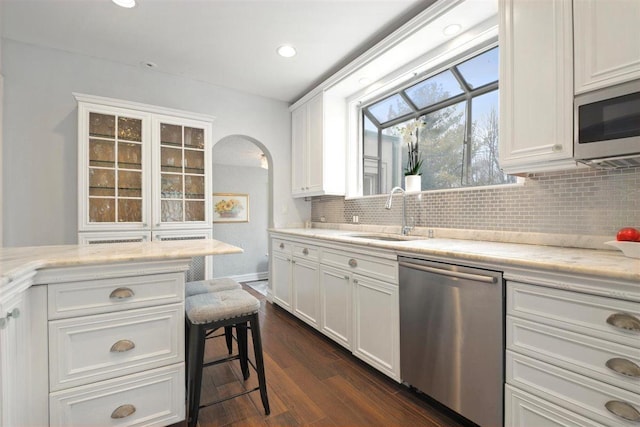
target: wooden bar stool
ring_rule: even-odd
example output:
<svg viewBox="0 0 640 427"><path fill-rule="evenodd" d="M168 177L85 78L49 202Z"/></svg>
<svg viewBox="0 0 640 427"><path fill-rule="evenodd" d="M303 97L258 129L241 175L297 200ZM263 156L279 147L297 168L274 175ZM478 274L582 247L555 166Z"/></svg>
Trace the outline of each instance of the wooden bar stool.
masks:
<svg viewBox="0 0 640 427"><path fill-rule="evenodd" d="M215 292L238 289L242 289L242 286L234 280L230 278L219 278L215 279L187 282L185 285L185 297L206 293ZM225 331L225 336L228 352L228 354L232 354L232 345L233 341L232 330L232 326L224 327ZM207 335L207 339L218 337L219 335L213 335L213 331L210 331Z"/></svg>
<svg viewBox="0 0 640 427"><path fill-rule="evenodd" d="M257 299L242 289L233 290L198 294L185 299L186 318L189 334L189 342L187 354L188 366L187 372L188 422L189 427L196 427L199 409L259 390L266 416L270 411L266 387L266 383L258 314L260 303ZM209 366L239 359L242 373L245 380L249 378L249 364L254 368L258 376L258 386L223 399L203 404L200 403L203 368ZM204 363L204 353L206 336L207 332L224 327L235 327L238 341L238 354L229 356L209 362ZM248 328L250 328L254 350L255 365L248 359Z"/></svg>

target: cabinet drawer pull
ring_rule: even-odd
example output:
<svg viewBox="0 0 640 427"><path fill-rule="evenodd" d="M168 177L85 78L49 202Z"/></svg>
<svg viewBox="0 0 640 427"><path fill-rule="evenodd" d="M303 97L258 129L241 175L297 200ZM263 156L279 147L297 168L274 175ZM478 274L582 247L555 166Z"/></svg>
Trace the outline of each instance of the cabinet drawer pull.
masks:
<svg viewBox="0 0 640 427"><path fill-rule="evenodd" d="M15 320L16 319L20 317L20 311L17 307L12 310L12 311L7 313L7 318L11 318L12 316Z"/></svg>
<svg viewBox="0 0 640 427"><path fill-rule="evenodd" d="M118 341L111 346L110 352L124 352L129 351L135 348L135 343L129 340L124 339Z"/></svg>
<svg viewBox="0 0 640 427"><path fill-rule="evenodd" d="M632 361L622 358L613 358L608 360L605 364L608 368L614 371L623 375L636 378L640 377L640 367Z"/></svg>
<svg viewBox="0 0 640 427"><path fill-rule="evenodd" d="M623 419L634 422L640 422L640 412L630 404L625 402L613 400L608 402L604 405L606 409L613 414Z"/></svg>
<svg viewBox="0 0 640 427"><path fill-rule="evenodd" d="M122 288L118 288L112 291L109 297L109 298L114 299L123 299L130 298L134 296L134 292L129 288L124 287Z"/></svg>
<svg viewBox="0 0 640 427"><path fill-rule="evenodd" d="M356 260L352 258L352 259L349 260L348 263L349 266L354 268L357 267L358 264Z"/></svg>
<svg viewBox="0 0 640 427"><path fill-rule="evenodd" d="M280 249L284 249L284 245L285 247L284 243L280 243L279 247Z"/></svg>
<svg viewBox="0 0 640 427"><path fill-rule="evenodd" d="M304 255L308 255L309 254L309 250L306 248L304 248L302 252Z"/></svg>
<svg viewBox="0 0 640 427"><path fill-rule="evenodd" d="M622 329L636 332L640 332L640 320L634 316L630 314L624 313L616 313L609 316L606 320L607 323L615 327Z"/></svg>
<svg viewBox="0 0 640 427"><path fill-rule="evenodd" d="M115 409L112 413L111 416L112 419L119 419L127 417L135 413L136 409L134 405L130 404L124 404Z"/></svg>

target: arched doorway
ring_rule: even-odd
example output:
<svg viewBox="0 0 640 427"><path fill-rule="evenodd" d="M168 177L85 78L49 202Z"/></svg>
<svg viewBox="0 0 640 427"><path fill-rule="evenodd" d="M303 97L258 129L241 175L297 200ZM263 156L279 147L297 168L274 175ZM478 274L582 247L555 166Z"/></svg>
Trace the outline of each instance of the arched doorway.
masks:
<svg viewBox="0 0 640 427"><path fill-rule="evenodd" d="M214 221L212 229L214 239L242 247L245 253L213 258L213 277L230 277L240 282L263 280L268 278L269 261L268 256L268 236L267 229L273 225L273 197L272 160L270 153L264 145L256 139L243 135L228 135L214 144L212 154L212 190L214 194ZM223 203L237 203L241 205L240 214L233 218L226 218L222 212ZM220 204L220 209L216 210L216 203Z"/></svg>

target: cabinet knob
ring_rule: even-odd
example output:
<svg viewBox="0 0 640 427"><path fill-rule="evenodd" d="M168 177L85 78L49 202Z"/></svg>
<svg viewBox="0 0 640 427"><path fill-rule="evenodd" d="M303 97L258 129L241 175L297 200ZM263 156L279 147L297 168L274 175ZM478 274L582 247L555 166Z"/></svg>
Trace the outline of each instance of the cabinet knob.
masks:
<svg viewBox="0 0 640 427"><path fill-rule="evenodd" d="M613 371L626 376L636 378L640 377L640 367L632 361L622 358L613 358L608 360L605 364L607 367Z"/></svg>
<svg viewBox="0 0 640 427"><path fill-rule="evenodd" d="M116 289L112 291L109 297L109 298L114 299L125 299L130 298L134 296L134 292L129 288L123 287Z"/></svg>
<svg viewBox="0 0 640 427"><path fill-rule="evenodd" d="M349 260L348 263L349 266L354 268L357 267L358 264L356 260L352 258L352 259Z"/></svg>
<svg viewBox="0 0 640 427"><path fill-rule="evenodd" d="M613 400L609 401L605 404L605 408L611 413L623 419L634 422L640 422L640 412L634 407L630 404L622 401Z"/></svg>
<svg viewBox="0 0 640 427"><path fill-rule="evenodd" d="M552 147L552 152L561 152L563 148L563 145L561 144L554 144Z"/></svg>
<svg viewBox="0 0 640 427"><path fill-rule="evenodd" d="M16 319L20 317L20 311L17 307L12 310L12 311L7 313L7 319L12 317Z"/></svg>
<svg viewBox="0 0 640 427"><path fill-rule="evenodd" d="M303 187L301 187L301 190L303 191L306 189Z"/></svg>
<svg viewBox="0 0 640 427"><path fill-rule="evenodd" d="M112 413L111 416L112 419L119 419L127 417L135 413L136 409L134 405L130 404L124 404L115 409Z"/></svg>
<svg viewBox="0 0 640 427"><path fill-rule="evenodd" d="M118 341L111 346L110 351L111 352L124 352L129 351L135 348L135 344L133 341L124 339Z"/></svg>
<svg viewBox="0 0 640 427"><path fill-rule="evenodd" d="M285 247L284 243L280 243L279 247L280 249L284 249L284 245Z"/></svg>
<svg viewBox="0 0 640 427"><path fill-rule="evenodd" d="M306 248L304 248L302 252L304 255L308 255L309 254L309 250Z"/></svg>
<svg viewBox="0 0 640 427"><path fill-rule="evenodd" d="M345 280L349 280L349 276L347 275L345 275L344 278Z"/></svg>
<svg viewBox="0 0 640 427"><path fill-rule="evenodd" d="M640 320L634 316L630 314L626 313L616 313L609 316L606 320L607 323L617 328L630 331L636 332L640 332Z"/></svg>

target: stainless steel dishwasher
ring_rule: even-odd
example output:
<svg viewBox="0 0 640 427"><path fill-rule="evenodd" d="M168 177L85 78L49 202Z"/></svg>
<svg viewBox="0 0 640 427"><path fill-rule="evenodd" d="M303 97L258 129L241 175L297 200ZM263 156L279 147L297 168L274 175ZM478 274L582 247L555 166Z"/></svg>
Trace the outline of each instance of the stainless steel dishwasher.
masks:
<svg viewBox="0 0 640 427"><path fill-rule="evenodd" d="M477 424L486 427L503 426L504 344L504 301L502 273L406 257L399 257L399 279L401 366L401 376L403 381Z"/></svg>

